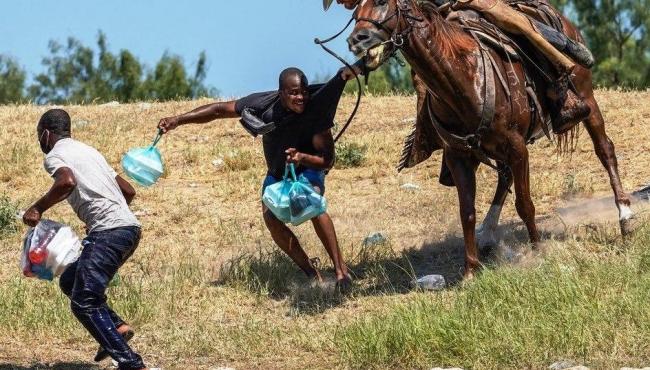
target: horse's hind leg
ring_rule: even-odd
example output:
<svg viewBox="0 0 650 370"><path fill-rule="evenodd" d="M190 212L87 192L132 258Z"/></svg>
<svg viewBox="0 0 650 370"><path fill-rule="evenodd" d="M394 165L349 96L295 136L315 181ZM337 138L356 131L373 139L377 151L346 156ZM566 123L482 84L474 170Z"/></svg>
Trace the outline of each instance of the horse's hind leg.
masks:
<svg viewBox="0 0 650 370"><path fill-rule="evenodd" d="M614 193L615 201L619 211L619 219L622 235L628 235L632 230L631 220L634 215L630 207L630 199L623 189L618 171L618 165L614 145L606 133L604 124L604 120L597 103L592 95L586 101L591 109L591 114L584 122L586 128L594 145L595 151L600 161L607 171L610 179L610 183Z"/></svg>
<svg viewBox="0 0 650 370"><path fill-rule="evenodd" d="M503 205L513 181L512 170L504 163L499 161L498 166L499 173L497 186L491 206L482 223L477 229L479 248L488 247L496 247L498 244L496 233Z"/></svg>
<svg viewBox="0 0 650 370"><path fill-rule="evenodd" d="M475 237L476 214L475 209L476 181L476 170L479 164L472 158L445 150L445 161L451 173L458 192L460 211L460 217L463 230L465 250L465 270L463 279L471 279L479 266L479 261L478 250Z"/></svg>
<svg viewBox="0 0 650 370"><path fill-rule="evenodd" d="M535 245L540 239L535 220L535 209L530 192L529 169L529 164L528 151L523 137L517 135L512 142L513 146L509 160L509 164L512 170L516 197L516 207L518 214L525 224L529 234L530 241Z"/></svg>

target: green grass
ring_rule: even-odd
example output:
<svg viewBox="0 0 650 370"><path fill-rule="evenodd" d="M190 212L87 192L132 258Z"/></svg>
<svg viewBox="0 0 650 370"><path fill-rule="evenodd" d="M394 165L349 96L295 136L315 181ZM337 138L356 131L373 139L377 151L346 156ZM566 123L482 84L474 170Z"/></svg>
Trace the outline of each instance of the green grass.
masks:
<svg viewBox="0 0 650 370"><path fill-rule="evenodd" d="M357 167L361 166L364 162L366 158L367 146L351 142L344 142L336 144L336 161L335 166L340 169Z"/></svg>
<svg viewBox="0 0 650 370"><path fill-rule="evenodd" d="M526 270L514 267L502 267L497 270L486 270L474 281L456 291L453 300L446 300L435 294L419 296L413 303L399 304L383 313L365 317L341 330L338 341L347 365L353 368L430 368L434 366L455 366L474 369L519 368L541 368L561 359L569 359L598 368L611 368L623 366L639 366L650 361L650 253L650 228L646 227L631 243L625 245L627 252L599 260L580 257L548 259L536 268Z"/></svg>
<svg viewBox="0 0 650 370"><path fill-rule="evenodd" d="M18 205L6 196L0 196L0 238L7 235L15 233L18 231L18 223L16 219L16 215L18 211Z"/></svg>

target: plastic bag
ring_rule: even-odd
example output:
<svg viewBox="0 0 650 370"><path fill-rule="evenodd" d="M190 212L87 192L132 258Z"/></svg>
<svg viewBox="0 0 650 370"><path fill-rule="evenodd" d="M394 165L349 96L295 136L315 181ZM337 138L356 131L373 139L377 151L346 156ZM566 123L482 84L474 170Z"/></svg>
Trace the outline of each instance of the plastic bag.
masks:
<svg viewBox="0 0 650 370"><path fill-rule="evenodd" d="M162 131L160 129L152 144L148 147L132 149L124 155L121 164L126 174L137 183L146 187L153 185L160 177L164 172L162 157L160 151L155 147L162 135Z"/></svg>
<svg viewBox="0 0 650 370"><path fill-rule="evenodd" d="M293 183L289 193L289 197L291 222L294 226L298 226L306 221L318 216L326 212L327 206L326 199L315 191L311 184L298 181Z"/></svg>
<svg viewBox="0 0 650 370"><path fill-rule="evenodd" d="M288 164L285 169L285 173L282 181L271 185L266 188L262 198L263 202L279 220L285 223L290 223L296 226L301 224L306 221L323 213L326 211L326 200L315 191L307 179L302 175L297 177L295 173L295 168L293 164Z"/></svg>
<svg viewBox="0 0 650 370"><path fill-rule="evenodd" d="M283 178L283 180L274 184L267 186L262 197L262 201L277 218L284 223L289 223L291 220L289 197L289 193L293 182L296 178L294 165L292 164L285 166L285 172ZM291 178L288 176L291 170Z"/></svg>
<svg viewBox="0 0 650 370"><path fill-rule="evenodd" d="M53 221L47 220L41 220L35 228L29 228L23 241L23 249L21 257L21 269L25 277L35 277L45 280L53 280L54 277L63 273L68 266L77 260L81 252L81 244L75 232L69 227Z"/></svg>

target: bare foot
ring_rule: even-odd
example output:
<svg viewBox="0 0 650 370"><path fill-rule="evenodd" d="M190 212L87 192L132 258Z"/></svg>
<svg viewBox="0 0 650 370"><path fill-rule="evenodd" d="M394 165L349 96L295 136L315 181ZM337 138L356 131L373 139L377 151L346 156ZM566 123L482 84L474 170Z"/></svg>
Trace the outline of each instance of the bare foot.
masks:
<svg viewBox="0 0 650 370"><path fill-rule="evenodd" d="M337 280L336 284L336 288L339 292L343 293L347 292L351 289L353 284L352 279L348 276L345 277Z"/></svg>

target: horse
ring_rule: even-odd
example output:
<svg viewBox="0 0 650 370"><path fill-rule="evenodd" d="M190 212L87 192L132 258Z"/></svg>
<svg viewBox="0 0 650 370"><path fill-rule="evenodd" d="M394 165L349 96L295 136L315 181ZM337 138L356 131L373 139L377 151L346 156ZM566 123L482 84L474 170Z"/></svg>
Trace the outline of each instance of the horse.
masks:
<svg viewBox="0 0 650 370"><path fill-rule="evenodd" d="M364 57L367 69L375 70L399 49L412 68L415 86L418 93L418 122L433 126L435 134L430 136L432 150L443 148L443 161L449 170L458 194L465 249L465 267L463 279L471 279L480 266L476 237L476 213L475 209L476 171L481 163L491 164L493 159L500 175L492 204L480 229L487 240L493 238L502 207L510 188L514 183L516 211L526 226L533 249L541 241L535 220L535 209L530 192L528 145L531 132L539 131L547 122L540 110L548 112L546 99L534 99L541 94L537 90L532 97L526 85L526 70L522 62L510 60L492 47L487 47L474 36L462 29L459 24L447 21L436 7L421 7L413 0L338 0L349 9L354 9L355 27L348 39L349 49L356 55ZM604 120L594 96L591 70L577 65L571 82L592 111L582 123L591 137L596 155L608 173L619 215L622 235L631 233L631 220L634 215L630 207L630 199L623 189L618 172L618 165L613 143L606 133ZM563 30L568 37L577 42L583 42L581 34L569 20L560 15ZM495 83L494 70L501 81ZM530 104L531 98L538 104Z"/></svg>

